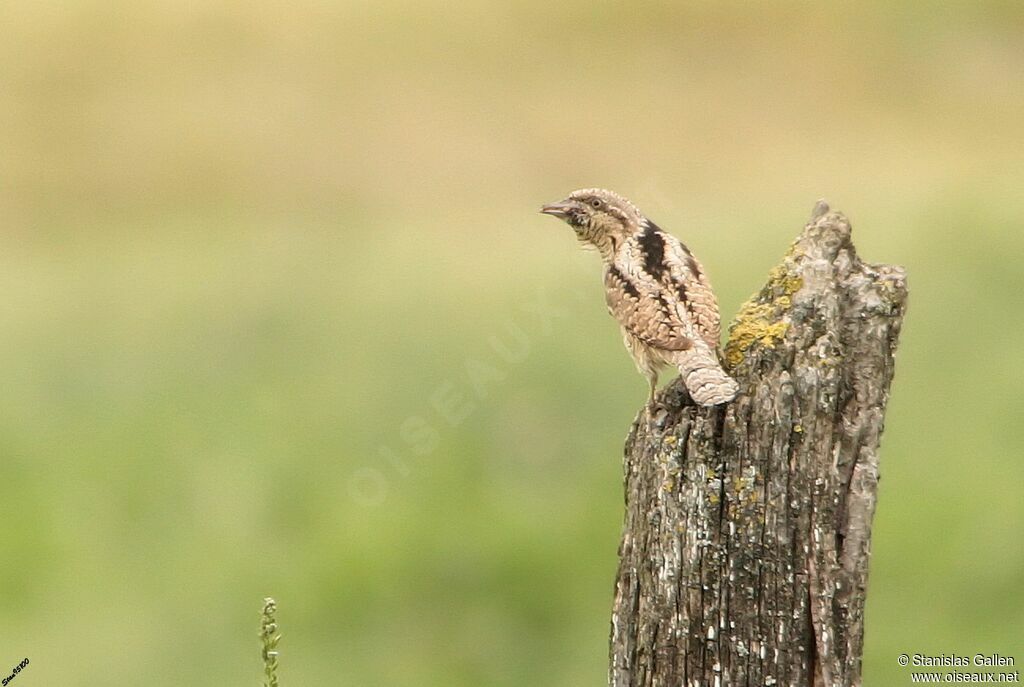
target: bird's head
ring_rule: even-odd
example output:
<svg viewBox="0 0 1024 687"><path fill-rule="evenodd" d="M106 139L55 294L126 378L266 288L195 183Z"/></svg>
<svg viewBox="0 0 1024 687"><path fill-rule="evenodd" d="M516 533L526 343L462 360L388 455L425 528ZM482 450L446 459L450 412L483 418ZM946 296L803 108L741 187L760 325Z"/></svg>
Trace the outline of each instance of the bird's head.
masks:
<svg viewBox="0 0 1024 687"><path fill-rule="evenodd" d="M639 210L628 200L611 191L592 188L574 191L562 201L545 205L541 208L541 212L560 218L572 227L581 242L596 247L606 258L611 256L624 239L636 231L641 225L643 217Z"/></svg>

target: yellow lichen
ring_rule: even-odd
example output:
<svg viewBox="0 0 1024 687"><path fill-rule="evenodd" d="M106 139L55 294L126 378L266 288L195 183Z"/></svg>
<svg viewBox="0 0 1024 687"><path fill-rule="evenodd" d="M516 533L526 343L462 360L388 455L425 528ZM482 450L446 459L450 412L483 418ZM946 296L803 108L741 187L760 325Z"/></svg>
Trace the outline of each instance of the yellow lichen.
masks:
<svg viewBox="0 0 1024 687"><path fill-rule="evenodd" d="M778 265L769 272L769 279L766 289L777 292L779 296L790 296L798 291L803 285L803 280L800 276L793 274L787 269L785 265Z"/></svg>
<svg viewBox="0 0 1024 687"><path fill-rule="evenodd" d="M756 343L766 348L772 348L781 341L789 327L789 322L783 317L792 304L792 297L803 285L803 278L793 273L787 266L795 253L795 246L784 263L773 268L769 273L768 282L759 294L744 304L730 328L730 335L725 350L725 359L728 365L734 368L743 362L747 351Z"/></svg>
<svg viewBox="0 0 1024 687"><path fill-rule="evenodd" d="M735 367L743 361L747 351L755 342L767 348L772 348L781 340L788 328L788 322L778 320L777 308L771 304L759 304L750 301L744 305L730 329L730 336L725 349L725 360L731 367Z"/></svg>

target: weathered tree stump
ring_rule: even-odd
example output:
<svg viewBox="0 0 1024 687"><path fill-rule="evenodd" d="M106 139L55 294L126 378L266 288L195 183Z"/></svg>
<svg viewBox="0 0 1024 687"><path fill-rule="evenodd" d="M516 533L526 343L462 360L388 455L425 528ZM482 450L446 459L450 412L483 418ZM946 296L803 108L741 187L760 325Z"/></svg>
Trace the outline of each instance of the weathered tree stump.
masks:
<svg viewBox="0 0 1024 687"><path fill-rule="evenodd" d="M811 220L758 294L743 306L731 328L724 358L741 387L740 397L722 408L695 407L678 380L660 393L652 412L641 411L627 439L625 454L626 511L612 621L609 682L616 687L722 685L859 685L870 539L879 475L878 448L908 290L901 267L863 263L853 250L849 220L819 201Z"/></svg>

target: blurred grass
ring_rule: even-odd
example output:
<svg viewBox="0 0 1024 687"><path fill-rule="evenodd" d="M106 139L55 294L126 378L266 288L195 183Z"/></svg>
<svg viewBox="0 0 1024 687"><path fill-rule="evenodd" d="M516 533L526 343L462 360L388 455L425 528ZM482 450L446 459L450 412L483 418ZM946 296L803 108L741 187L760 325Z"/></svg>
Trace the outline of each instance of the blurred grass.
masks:
<svg viewBox="0 0 1024 687"><path fill-rule="evenodd" d="M1024 165L1024 13L1018 3L646 3L317 3L277 5L74 2L4 4L0 50L0 242L0 454L3 470L0 647L33 663L21 678L40 684L256 684L253 601L274 594L288 631L282 683L377 685L580 685L604 681L609 611L621 514L621 441L645 393L600 302L596 256L579 252L565 229L534 209L576 187L596 184L621 190L698 252L711 274L727 317L762 281L822 195L850 215L862 256L908 266L912 293L887 425L867 621L866 684L905 683L897 653L1015 653L1024 634L1024 517L1019 347ZM364 468L378 470L384 501L368 504ZM522 360L504 361L490 339L528 346ZM539 295L562 313L549 321L531 310ZM469 416L453 427L440 411L452 401Z"/></svg>

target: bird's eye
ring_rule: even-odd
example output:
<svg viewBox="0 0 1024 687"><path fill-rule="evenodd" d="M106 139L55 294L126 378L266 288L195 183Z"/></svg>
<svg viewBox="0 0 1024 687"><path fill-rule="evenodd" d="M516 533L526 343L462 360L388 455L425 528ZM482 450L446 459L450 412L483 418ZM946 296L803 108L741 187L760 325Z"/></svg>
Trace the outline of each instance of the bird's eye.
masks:
<svg viewBox="0 0 1024 687"><path fill-rule="evenodd" d="M595 208L599 208L603 205L601 200L597 198L593 198L592 200L591 198L590 204Z"/></svg>

